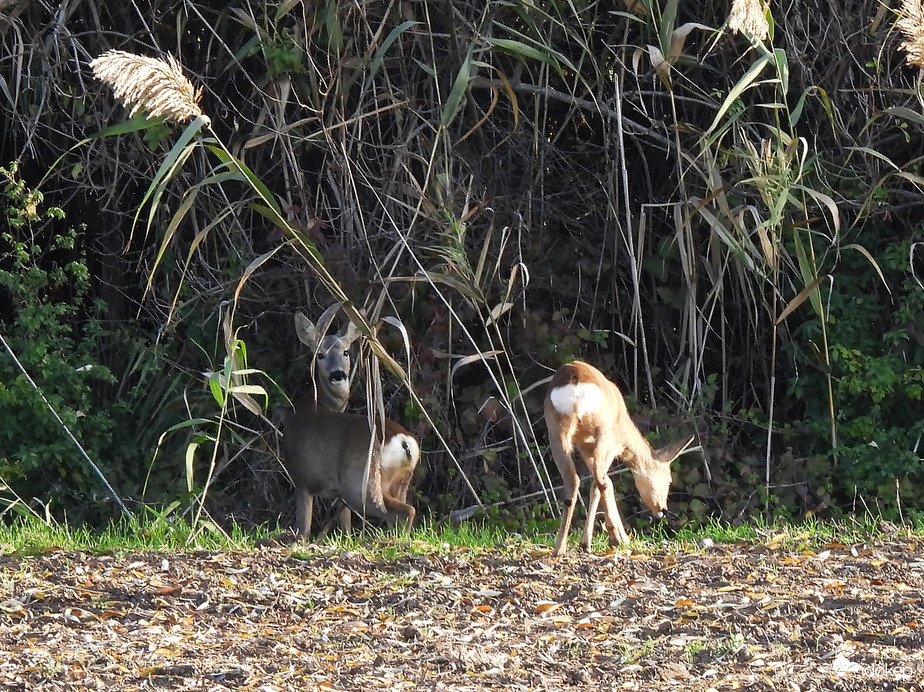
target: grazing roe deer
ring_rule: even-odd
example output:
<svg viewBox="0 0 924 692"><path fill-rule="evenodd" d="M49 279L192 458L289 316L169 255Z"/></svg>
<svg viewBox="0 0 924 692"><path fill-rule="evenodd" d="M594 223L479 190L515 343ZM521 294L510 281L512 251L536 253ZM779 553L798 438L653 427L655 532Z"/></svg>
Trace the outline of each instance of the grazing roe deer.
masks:
<svg viewBox="0 0 924 692"><path fill-rule="evenodd" d="M565 505L553 555L558 557L564 554L574 510L579 497L580 481L572 455L576 450L593 476L585 529L581 545L584 550L590 551L598 504L602 495L606 527L611 545L627 544L629 540L618 513L612 483L607 472L615 458L620 457L632 473L641 498L655 517L660 518L666 508L671 476L670 463L688 447L693 439L654 452L630 418L619 388L594 367L584 362L576 361L562 366L552 378L544 405L544 412L553 458L563 478L565 491Z"/></svg>
<svg viewBox="0 0 924 692"><path fill-rule="evenodd" d="M297 517L296 530L305 537L310 533L314 495L338 496L354 511L364 516L371 516L410 528L417 511L406 502L409 485L420 456L419 444L410 433L394 421L385 419L382 431L376 431L365 417L343 413L348 403L350 388L350 346L360 334L352 323L340 334L324 336L319 328L301 313L295 313L295 325L298 338L311 349L315 380L314 397L298 402L285 421L282 444L284 464L296 486ZM328 324L336 305L328 309L317 324ZM341 528L349 530L349 510L341 515Z"/></svg>

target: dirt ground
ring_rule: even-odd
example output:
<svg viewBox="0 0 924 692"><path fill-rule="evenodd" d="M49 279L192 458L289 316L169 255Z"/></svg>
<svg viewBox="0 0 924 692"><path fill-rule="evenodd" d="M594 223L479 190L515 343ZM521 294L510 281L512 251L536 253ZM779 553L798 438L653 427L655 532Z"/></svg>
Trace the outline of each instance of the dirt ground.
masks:
<svg viewBox="0 0 924 692"><path fill-rule="evenodd" d="M108 689L113 690L480 690L924 690L924 541L902 535L868 544L832 544L812 550L722 543L678 553L586 555L575 552L555 562L545 550L499 548L488 551L444 547L438 554L374 561L358 553L332 554L329 548L311 548L299 558L288 547L272 546L248 553L92 555L60 551L0 557L0 690Z"/></svg>

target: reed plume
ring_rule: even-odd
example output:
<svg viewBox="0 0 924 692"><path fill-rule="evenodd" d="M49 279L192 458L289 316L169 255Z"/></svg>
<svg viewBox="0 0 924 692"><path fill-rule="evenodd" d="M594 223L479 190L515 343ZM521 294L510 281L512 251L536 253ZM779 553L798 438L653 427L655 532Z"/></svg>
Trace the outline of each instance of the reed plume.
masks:
<svg viewBox="0 0 924 692"><path fill-rule="evenodd" d="M770 29L766 14L769 6L762 0L734 0L728 20L728 28L735 33L744 33L754 39L762 41L769 37Z"/></svg>
<svg viewBox="0 0 924 692"><path fill-rule="evenodd" d="M130 111L131 118L141 110L150 118L167 117L181 123L204 115L199 105L202 89L197 90L183 72L180 63L169 54L166 59L151 58L117 50L110 50L91 61L90 65L96 78L108 84L113 88L115 96L121 100Z"/></svg>
<svg viewBox="0 0 924 692"><path fill-rule="evenodd" d="M902 7L902 17L897 21L897 26L906 39L900 46L900 49L906 52L906 60L909 65L916 66L924 71L924 11L921 0L903 0Z"/></svg>

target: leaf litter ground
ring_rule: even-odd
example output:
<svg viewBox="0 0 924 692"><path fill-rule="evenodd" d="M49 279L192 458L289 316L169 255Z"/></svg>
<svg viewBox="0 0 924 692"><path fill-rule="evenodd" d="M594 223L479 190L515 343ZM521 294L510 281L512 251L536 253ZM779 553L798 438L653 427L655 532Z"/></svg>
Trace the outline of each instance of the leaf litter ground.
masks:
<svg viewBox="0 0 924 692"><path fill-rule="evenodd" d="M816 552L781 549L778 545L722 544L681 552L639 554L622 551L600 557L574 553L554 562L547 551L448 549L434 555L375 560L357 552L335 553L315 547L300 555L278 545L247 553L94 555L61 551L0 557L0 690L294 690L562 690L922 690L924 681L924 543L906 535L861 545L831 544Z"/></svg>

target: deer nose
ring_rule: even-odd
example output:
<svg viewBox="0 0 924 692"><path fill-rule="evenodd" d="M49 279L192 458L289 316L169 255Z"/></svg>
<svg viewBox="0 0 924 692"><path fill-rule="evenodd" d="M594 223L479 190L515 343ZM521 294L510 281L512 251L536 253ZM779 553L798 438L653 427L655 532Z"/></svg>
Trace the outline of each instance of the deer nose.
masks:
<svg viewBox="0 0 924 692"><path fill-rule="evenodd" d="M330 376L330 382L334 383L348 379L347 374L342 370L338 370L332 372Z"/></svg>

